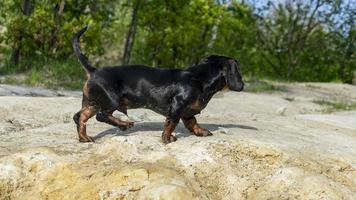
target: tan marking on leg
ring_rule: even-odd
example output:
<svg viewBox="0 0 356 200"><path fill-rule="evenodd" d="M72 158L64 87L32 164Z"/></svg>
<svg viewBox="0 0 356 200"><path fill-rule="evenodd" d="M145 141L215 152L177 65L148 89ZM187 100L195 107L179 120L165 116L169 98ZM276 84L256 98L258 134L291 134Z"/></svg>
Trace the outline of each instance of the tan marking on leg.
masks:
<svg viewBox="0 0 356 200"><path fill-rule="evenodd" d="M89 89L87 85L88 83L88 81L84 84L83 89L83 95L87 97L89 96Z"/></svg>
<svg viewBox="0 0 356 200"><path fill-rule="evenodd" d="M87 106L89 107L85 107L80 111L79 126L79 133L78 131L79 141L82 142L94 142L93 138L87 135L86 129L86 125L87 121L97 113L97 110L92 106Z"/></svg>
<svg viewBox="0 0 356 200"><path fill-rule="evenodd" d="M212 133L206 129L200 127L195 117L191 117L193 118L184 118L182 119L185 126L188 130L197 136L207 136L212 135Z"/></svg>
<svg viewBox="0 0 356 200"><path fill-rule="evenodd" d="M176 137L172 136L172 132L173 132L176 126L176 124L171 121L172 120L166 119L165 125L162 135L162 139L165 144L166 144L176 141L177 139Z"/></svg>
<svg viewBox="0 0 356 200"><path fill-rule="evenodd" d="M115 126L118 126L121 130L125 130L132 127L134 124L134 122L121 120L120 118L117 118L111 115L108 116L109 123L111 123Z"/></svg>

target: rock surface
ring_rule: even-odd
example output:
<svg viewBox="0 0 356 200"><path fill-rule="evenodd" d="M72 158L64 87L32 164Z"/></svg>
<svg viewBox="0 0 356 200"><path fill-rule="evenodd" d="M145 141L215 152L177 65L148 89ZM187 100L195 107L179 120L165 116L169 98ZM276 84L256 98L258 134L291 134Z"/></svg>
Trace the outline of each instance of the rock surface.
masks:
<svg viewBox="0 0 356 200"><path fill-rule="evenodd" d="M43 97L63 96L76 96L80 97L82 92L76 91L59 90L55 91L51 90L38 87L39 88L21 86L17 86L2 84L0 84L0 96L24 96ZM0 82L2 77L1 78L0 76Z"/></svg>
<svg viewBox="0 0 356 200"><path fill-rule="evenodd" d="M0 199L227 199L356 199L356 129L355 125L356 111L338 112L323 115L323 106L313 103L317 100L336 100L346 98L351 101L356 101L356 87L338 84L285 84L285 91L268 94L238 93L230 92L222 93L216 96L198 118L202 126L212 131L214 135L210 137L193 137L180 123L175 131L178 141L164 146L160 138L164 117L144 109L129 110L129 117L137 123L133 128L124 132L116 128L97 122L93 119L88 122L88 133L96 139L96 143L78 143L72 116L80 107L80 97L30 97L8 96L0 97Z"/></svg>

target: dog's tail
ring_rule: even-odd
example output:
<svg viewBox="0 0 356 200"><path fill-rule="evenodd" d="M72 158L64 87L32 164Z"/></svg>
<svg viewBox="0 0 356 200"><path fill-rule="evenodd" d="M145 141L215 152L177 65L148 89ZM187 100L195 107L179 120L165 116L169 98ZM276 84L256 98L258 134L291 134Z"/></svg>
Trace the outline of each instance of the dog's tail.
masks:
<svg viewBox="0 0 356 200"><path fill-rule="evenodd" d="M80 38L83 33L87 31L88 27L89 26L85 26L85 27L75 34L72 40L72 43L74 51L80 62L89 76L91 74L97 69L91 65L88 60L86 56L81 52L80 45Z"/></svg>

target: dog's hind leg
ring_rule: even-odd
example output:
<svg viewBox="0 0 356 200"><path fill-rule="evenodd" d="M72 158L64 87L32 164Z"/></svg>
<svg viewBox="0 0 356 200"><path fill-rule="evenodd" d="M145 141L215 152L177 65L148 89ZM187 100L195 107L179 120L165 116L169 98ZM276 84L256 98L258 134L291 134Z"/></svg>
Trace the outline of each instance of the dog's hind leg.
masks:
<svg viewBox="0 0 356 200"><path fill-rule="evenodd" d="M75 114L73 118L77 126L77 129L80 143L81 142L94 142L94 139L91 137L87 135L86 129L86 125L87 121L97 113L98 109L93 106L84 106L80 111Z"/></svg>
<svg viewBox="0 0 356 200"><path fill-rule="evenodd" d="M87 92L86 89L87 89L85 84L83 92L82 106L82 109L73 116L73 119L76 125L77 131L79 137L79 141L82 142L94 142L94 139L87 135L86 129L86 125L87 121L97 113L99 109L95 106L89 104L88 97L86 96Z"/></svg>
<svg viewBox="0 0 356 200"><path fill-rule="evenodd" d="M134 125L134 122L124 121L120 119L113 116L112 115L113 111L108 111L110 112L105 111L101 111L103 112L99 112L96 116L96 119L101 122L102 122L115 126L119 127L121 131L122 130L124 131L126 130Z"/></svg>
<svg viewBox="0 0 356 200"><path fill-rule="evenodd" d="M186 128L192 133L197 136L208 136L212 135L212 133L206 129L200 127L195 117L190 117L192 118L182 118L182 120Z"/></svg>

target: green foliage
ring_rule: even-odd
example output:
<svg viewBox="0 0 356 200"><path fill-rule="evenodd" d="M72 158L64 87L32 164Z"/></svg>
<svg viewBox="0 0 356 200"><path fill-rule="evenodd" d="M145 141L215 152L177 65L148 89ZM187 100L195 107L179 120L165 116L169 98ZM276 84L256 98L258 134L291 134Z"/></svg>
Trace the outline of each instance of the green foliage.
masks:
<svg viewBox="0 0 356 200"><path fill-rule="evenodd" d="M85 25L90 25L88 32L83 36L81 45L93 64L118 64L122 58L130 26L135 26L135 36L129 62L171 68L183 68L197 63L204 57L210 54L221 54L236 58L240 61L244 77L253 80L266 76L273 79L297 81L328 81L341 80L348 83L352 83L356 69L355 44L356 35L352 5L345 7L342 1L333 2L324 0L302 1L288 1L267 7L263 10L254 9L254 4L245 4L240 1L192 0L153 0L149 1L141 0L137 11L137 24L132 24L132 12L135 8L135 1L83 0L1 0L0 4L0 26L5 26L7 31L0 33L0 47L7 47L0 50L0 73L17 73L31 70L27 83L34 85L40 83L50 87L62 84L68 87L78 87L83 79L81 67L73 56L71 41L73 34ZM265 82L252 82L250 91L273 91L282 89ZM17 49L20 54L20 63L13 65L10 58L16 54ZM338 15L344 19L335 23L331 19ZM25 2L29 3L31 9L24 9Z"/></svg>
<svg viewBox="0 0 356 200"><path fill-rule="evenodd" d="M259 73L258 60L255 41L256 36L255 29L255 20L252 14L252 10L246 5L234 3L223 13L220 19L219 27L213 49L212 53L226 55L237 58L243 67L243 72L245 76L253 76Z"/></svg>
<svg viewBox="0 0 356 200"><path fill-rule="evenodd" d="M286 88L282 86L280 86L273 84L273 82L268 81L250 80L252 81L247 81L247 84L245 89L244 90L244 91L249 92L258 93L262 92L267 93L278 92L282 92L286 91Z"/></svg>
<svg viewBox="0 0 356 200"><path fill-rule="evenodd" d="M102 38L105 34L103 27L107 26L108 22L113 11L111 1L107 0L97 0L99 1L83 0L78 1L72 0L68 1L56 0L46 0L30 1L29 15L23 13L23 0L4 0L0 9L1 16L4 20L6 26L8 30L2 39L11 47L21 48L21 55L26 58L27 57L37 56L45 58L62 58L72 54L71 41L74 32L88 24L90 25L90 31L85 35L86 49L90 54L102 54L101 42Z"/></svg>
<svg viewBox="0 0 356 200"><path fill-rule="evenodd" d="M211 28L217 20L222 10L214 1L205 0L195 1L186 0L178 1L167 1L160 0L156 1L149 1L144 3L139 13L139 21L138 38L142 38L137 41L134 47L133 62L145 63L156 66L159 65L167 67L185 67L189 64L194 63L200 60L202 56L206 54L207 50L207 44L211 34Z"/></svg>
<svg viewBox="0 0 356 200"><path fill-rule="evenodd" d="M323 100L317 100L312 102L323 106L326 108L323 110L325 113L329 113L337 111L350 110L356 109L356 102L345 102L337 101L335 102Z"/></svg>
<svg viewBox="0 0 356 200"><path fill-rule="evenodd" d="M346 38L356 38L350 33L337 34L327 29L333 29L341 24L346 23L339 20L338 25L332 25L325 23L330 18L341 14L333 11L340 5L331 1L318 0L314 1L301 2L297 1L290 1L276 5L271 3L269 8L269 14L260 16L257 20L257 43L261 47L258 51L261 56L261 64L267 66L264 71L266 75L272 77L298 81L331 81L339 79L353 79L355 68L355 56L346 56L344 52L347 48L352 42L346 42L347 45L343 44ZM355 49L349 49L349 55L355 55ZM355 29L352 25L350 30ZM334 9L326 9L330 7Z"/></svg>
<svg viewBox="0 0 356 200"><path fill-rule="evenodd" d="M253 41L254 33L253 34L254 20L252 14L252 10L247 6L234 2L229 6L223 5L211 0L196 0L168 1L159 0L146 2L142 5L139 14L139 25L138 34L134 49L132 63L143 63L156 66L183 68L189 65L197 63L204 57L210 54L222 54L239 58L249 58L239 60L244 65L251 66L255 63L253 59L256 55Z"/></svg>
<svg viewBox="0 0 356 200"><path fill-rule="evenodd" d="M85 78L85 74L76 59L71 59L61 60L55 59L57 60L49 60L45 62L39 61L33 64L34 68L30 71L26 77L25 82L26 84L34 86L42 86L50 88L59 88L61 87L77 89L81 89Z"/></svg>

